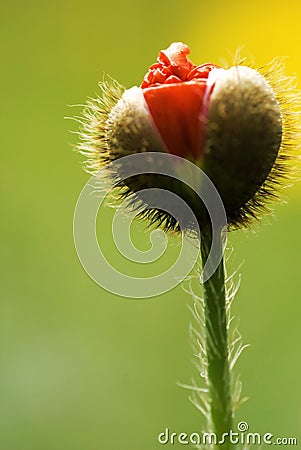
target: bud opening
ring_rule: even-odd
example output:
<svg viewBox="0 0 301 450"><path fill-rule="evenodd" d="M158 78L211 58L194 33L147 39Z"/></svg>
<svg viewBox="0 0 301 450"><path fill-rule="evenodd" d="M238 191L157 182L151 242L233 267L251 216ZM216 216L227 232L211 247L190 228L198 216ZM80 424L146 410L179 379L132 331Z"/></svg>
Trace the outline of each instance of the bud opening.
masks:
<svg viewBox="0 0 301 450"><path fill-rule="evenodd" d="M265 70L257 71L248 66L238 65L225 69L211 63L202 64L197 66L188 59L189 47L181 43L174 43L167 49L160 52L156 63L150 67L140 87L134 87L125 91L116 83L111 86L107 83L103 83L103 98L90 103L85 112L86 121L82 135L83 142L79 147L80 151L89 155L90 166L96 170L103 164L136 152L162 152L174 154L194 162L208 175L216 187L224 203L229 225L236 227L247 224L264 206L269 198L275 198L279 181L287 172L285 161L298 144L296 140L301 127L293 119L295 103L299 107L300 96L291 84L291 80L283 75L283 67L276 63ZM193 194L180 183L159 175L147 174L123 182L127 194L139 195L138 190L150 187L170 190L183 198L199 216L200 206ZM168 228L177 229L177 224L165 213L166 222L171 224ZM164 223L164 212L154 210L152 215L160 217L160 223Z"/></svg>

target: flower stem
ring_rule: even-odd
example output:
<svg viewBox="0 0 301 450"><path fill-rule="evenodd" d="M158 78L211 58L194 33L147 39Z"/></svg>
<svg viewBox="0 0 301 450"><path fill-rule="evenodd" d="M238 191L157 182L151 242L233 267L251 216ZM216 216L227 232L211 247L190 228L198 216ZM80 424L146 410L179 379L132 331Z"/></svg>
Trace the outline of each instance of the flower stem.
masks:
<svg viewBox="0 0 301 450"><path fill-rule="evenodd" d="M228 336L226 306L226 292L225 283L224 260L222 258L216 270L210 278L203 283L204 291L205 336L206 338L207 370L207 375L210 403L211 429L217 436L219 441L222 437L223 433L228 433L232 426L232 399L230 389L230 373L228 355ZM202 227L201 250L203 265L206 263L211 247L212 236L211 227ZM222 448L225 450L229 448L229 442L226 438L226 443L222 445L216 445L216 448ZM222 253L222 237L219 233L220 241L219 239L220 250Z"/></svg>

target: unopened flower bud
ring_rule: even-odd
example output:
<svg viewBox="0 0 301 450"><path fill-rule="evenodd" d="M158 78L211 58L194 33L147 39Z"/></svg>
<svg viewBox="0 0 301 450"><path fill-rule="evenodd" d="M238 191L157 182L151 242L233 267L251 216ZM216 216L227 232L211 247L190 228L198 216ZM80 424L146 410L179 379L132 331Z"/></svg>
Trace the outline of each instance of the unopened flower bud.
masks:
<svg viewBox="0 0 301 450"><path fill-rule="evenodd" d="M229 224L236 226L246 223L267 202L264 196L273 196L279 177L285 172L283 163L290 147L296 144L292 138L286 139L290 129L295 126L290 120L292 106L286 107L285 100L292 102L292 88L289 84L283 99L280 94L284 77L274 78L277 67L267 72L266 76L247 66L238 65L225 69L211 63L196 66L187 57L190 51L183 43L172 43L168 49L159 53L157 62L150 67L140 87L136 87L123 91L117 84L104 86L104 100L88 104L83 140L80 150L88 151L93 168L98 169L104 164L124 156L140 152L166 152L192 161L208 175L216 187L224 204ZM164 176L144 174L125 182L129 193L135 193L144 188L155 187L171 190L182 197L195 212L200 209L199 200L191 190L183 187L177 180L167 180ZM157 211L161 222L163 211ZM174 229L176 224L169 220Z"/></svg>

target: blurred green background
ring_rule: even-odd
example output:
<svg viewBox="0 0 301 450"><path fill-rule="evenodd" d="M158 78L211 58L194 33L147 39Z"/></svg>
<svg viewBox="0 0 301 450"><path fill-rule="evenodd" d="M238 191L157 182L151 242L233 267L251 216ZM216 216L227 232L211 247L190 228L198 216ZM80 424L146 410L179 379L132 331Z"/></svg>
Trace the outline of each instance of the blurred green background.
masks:
<svg viewBox="0 0 301 450"><path fill-rule="evenodd" d="M71 150L77 138L68 131L77 131L77 125L63 118L79 112L66 105L84 103L88 96L94 96L103 73L108 73L127 87L139 84L148 66L154 62L158 51L173 41L183 40L192 47L191 59L196 63L211 61L218 63L243 44L259 66L279 55L287 56L287 72L301 74L300 33L301 5L300 1L225 1L205 2L193 0L188 3L173 1L143 3L135 0L120 2L54 0L50 2L26 1L2 2L1 9L1 192L1 222L0 405L0 450L152 450L159 447L156 436L167 427L176 432L199 431L200 416L188 400L188 393L176 385L177 381L188 382L195 374L188 334L190 316L187 306L192 301L181 287L154 299L142 300L122 299L103 290L91 281L80 265L73 245L72 228L73 213L77 198L88 177L82 170L80 157ZM301 437L300 287L301 273L301 185L297 185L286 192L288 205L276 207L275 219L255 227L255 232L235 232L229 237L234 250L229 262L233 270L244 260L242 268L243 279L235 307L244 341L252 344L238 363L246 394L251 398L240 410L237 418L248 422L252 431L270 432L276 435ZM148 240L139 227L137 240L142 247Z"/></svg>

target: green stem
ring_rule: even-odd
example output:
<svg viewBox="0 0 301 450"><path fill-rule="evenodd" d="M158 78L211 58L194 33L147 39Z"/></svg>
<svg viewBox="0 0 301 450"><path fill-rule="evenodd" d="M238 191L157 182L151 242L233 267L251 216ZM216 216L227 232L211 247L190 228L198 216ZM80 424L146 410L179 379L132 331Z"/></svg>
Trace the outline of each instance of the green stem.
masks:
<svg viewBox="0 0 301 450"><path fill-rule="evenodd" d="M208 365L207 370L212 431L221 439L223 433L228 433L232 426L232 400L230 390L230 375L228 355L228 339L226 309L226 292L225 283L224 260L222 258L216 270L210 278L204 282L204 300L205 322L206 345L207 361ZM211 226L206 229L202 228L201 241L201 249L203 266L207 260L211 246L212 237ZM215 446L224 450L229 449L228 439L225 444ZM222 253L222 241L221 234L219 234L219 242L220 250Z"/></svg>

